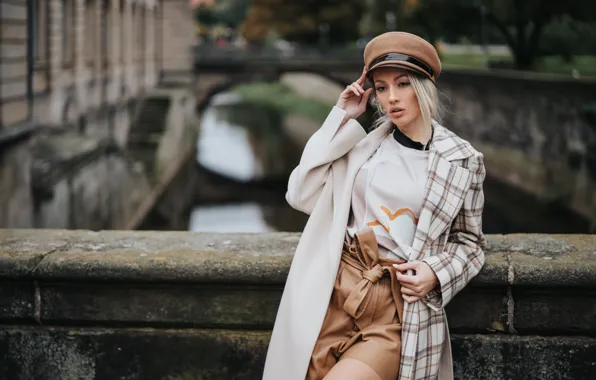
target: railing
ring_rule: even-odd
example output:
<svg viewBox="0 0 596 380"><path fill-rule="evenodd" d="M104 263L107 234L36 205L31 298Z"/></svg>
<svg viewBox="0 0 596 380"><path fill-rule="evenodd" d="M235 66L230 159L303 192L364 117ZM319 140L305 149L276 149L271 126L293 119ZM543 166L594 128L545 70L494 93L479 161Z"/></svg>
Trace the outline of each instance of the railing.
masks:
<svg viewBox="0 0 596 380"><path fill-rule="evenodd" d="M188 232L158 232L58 230L0 230L0 346L2 378L15 380L44 379L83 379L110 380L119 378L179 380L186 379L260 379L270 334L299 234L279 233L257 234L195 234ZM482 271L447 307L454 355L455 378L463 380L537 379L538 374L550 374L545 379L572 380L596 379L596 303L596 262L593 258L596 235L489 235L486 262Z"/></svg>

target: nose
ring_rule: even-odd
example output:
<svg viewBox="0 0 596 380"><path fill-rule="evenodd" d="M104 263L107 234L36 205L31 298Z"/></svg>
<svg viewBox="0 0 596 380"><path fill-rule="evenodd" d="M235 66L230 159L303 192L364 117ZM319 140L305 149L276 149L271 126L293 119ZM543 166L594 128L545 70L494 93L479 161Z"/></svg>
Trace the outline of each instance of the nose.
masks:
<svg viewBox="0 0 596 380"><path fill-rule="evenodd" d="M390 91L389 96L389 102L393 104L399 102L398 90L396 86L390 86L389 91Z"/></svg>

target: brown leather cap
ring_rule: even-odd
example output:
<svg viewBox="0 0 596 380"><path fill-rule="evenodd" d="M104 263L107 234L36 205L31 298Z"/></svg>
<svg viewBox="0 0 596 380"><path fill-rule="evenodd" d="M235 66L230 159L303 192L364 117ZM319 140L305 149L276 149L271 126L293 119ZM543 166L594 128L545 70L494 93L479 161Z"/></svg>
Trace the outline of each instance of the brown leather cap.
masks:
<svg viewBox="0 0 596 380"><path fill-rule="evenodd" d="M364 61L369 73L373 70L380 67L399 67L415 71L429 78L434 82L438 78L441 71L441 63L437 52L433 45L416 35L404 32L387 32L376 37L369 42L365 48L364 55Z"/></svg>

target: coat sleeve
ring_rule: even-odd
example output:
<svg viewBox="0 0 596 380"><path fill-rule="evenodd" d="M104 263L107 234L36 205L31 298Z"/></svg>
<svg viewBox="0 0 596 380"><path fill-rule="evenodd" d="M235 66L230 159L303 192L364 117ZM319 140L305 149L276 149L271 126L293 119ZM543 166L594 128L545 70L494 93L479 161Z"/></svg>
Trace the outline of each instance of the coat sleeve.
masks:
<svg viewBox="0 0 596 380"><path fill-rule="evenodd" d="M468 191L461 209L455 218L450 230L444 252L427 258L423 259L434 271L439 281L439 285L422 300L427 306L436 311L446 306L456 294L460 292L479 272L484 264L485 260L484 250L486 246L486 240L482 230L482 215L484 204L483 184L486 174L482 155L478 152L469 168L475 173L472 185Z"/></svg>
<svg viewBox="0 0 596 380"><path fill-rule="evenodd" d="M345 111L338 107L334 107L320 129L312 135L305 147L299 165L291 172L286 197L287 202L296 209L310 215L326 182L332 162L344 155L366 136L366 132L356 120L351 119L344 124Z"/></svg>

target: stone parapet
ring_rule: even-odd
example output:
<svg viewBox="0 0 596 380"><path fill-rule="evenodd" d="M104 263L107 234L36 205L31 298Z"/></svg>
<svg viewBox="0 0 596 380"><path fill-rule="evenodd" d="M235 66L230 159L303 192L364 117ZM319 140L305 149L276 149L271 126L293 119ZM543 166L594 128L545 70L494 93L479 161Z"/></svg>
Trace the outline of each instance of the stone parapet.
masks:
<svg viewBox="0 0 596 380"><path fill-rule="evenodd" d="M0 278L4 281L0 293L0 350L13 350L8 361L0 365L0 371L17 368L23 373L27 358L38 357L40 366L46 366L61 375L53 378L71 378L75 359L86 370L93 371L95 379L112 379L134 371L133 379L223 379L259 379L269 335L299 234L287 233L255 234L208 234L184 232L160 232L36 230L0 230ZM454 348L456 374L459 379L596 379L596 301L596 236L530 235L489 236L486 264L479 276L447 307ZM64 352L58 363L45 352ZM32 351L14 342L25 342L37 348ZM552 377L537 376L548 372Z"/></svg>

